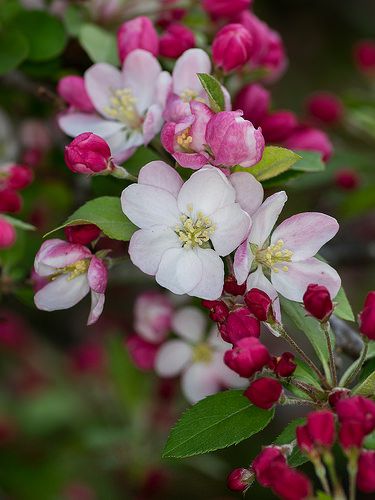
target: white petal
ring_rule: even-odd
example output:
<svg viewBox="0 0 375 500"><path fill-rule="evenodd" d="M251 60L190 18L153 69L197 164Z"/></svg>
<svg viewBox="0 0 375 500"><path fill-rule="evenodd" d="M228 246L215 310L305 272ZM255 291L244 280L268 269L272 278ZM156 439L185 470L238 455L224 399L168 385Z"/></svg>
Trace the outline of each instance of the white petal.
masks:
<svg viewBox="0 0 375 500"><path fill-rule="evenodd" d="M228 388L243 388L247 387L249 383L248 379L243 378L226 366L223 360L224 352L216 352L213 363L217 373L217 377L220 382L221 386ZM225 350L229 350L232 346L227 345Z"/></svg>
<svg viewBox="0 0 375 500"><path fill-rule="evenodd" d="M261 183L256 180L254 176L246 172L236 172L230 176L230 180L236 191L236 200L245 211L251 216L260 206L263 200L264 195L264 191Z"/></svg>
<svg viewBox="0 0 375 500"><path fill-rule="evenodd" d="M157 187L166 190L176 197L178 194L183 184L183 180L176 170L163 161L152 161L144 166L140 171L138 177L138 183Z"/></svg>
<svg viewBox="0 0 375 500"><path fill-rule="evenodd" d="M163 254L156 276L156 281L162 286L179 295L189 292L196 287L201 280L203 271L201 262L194 251L190 249L181 248L177 249L169 249Z"/></svg>
<svg viewBox="0 0 375 500"><path fill-rule="evenodd" d="M210 217L211 221L216 225L216 229L212 235L211 240L215 250L219 255L224 256L228 255L238 247L248 235L251 223L250 216L242 209L238 203L233 203L235 204L228 205L214 212Z"/></svg>
<svg viewBox="0 0 375 500"><path fill-rule="evenodd" d="M191 296L209 300L216 300L221 296L224 282L224 265L222 260L214 250L210 249L206 249L196 248L195 251L201 263L202 271L201 279L197 285L187 293Z"/></svg>
<svg viewBox="0 0 375 500"><path fill-rule="evenodd" d="M215 368L211 364L195 363L186 370L181 379L182 390L187 400L191 403L195 403L207 396L214 394L220 390L220 385Z"/></svg>
<svg viewBox="0 0 375 500"><path fill-rule="evenodd" d="M280 240L284 241L284 248L293 252L292 260L297 261L304 260L315 255L324 244L333 238L339 229L339 225L336 219L321 213L308 212L294 215L282 222L275 230L271 239L271 243L275 243Z"/></svg>
<svg viewBox="0 0 375 500"><path fill-rule="evenodd" d="M248 276L250 270L255 256L251 252L248 240L246 240L239 246L235 253L234 258L234 274L238 283L239 284L243 284Z"/></svg>
<svg viewBox="0 0 375 500"><path fill-rule="evenodd" d="M70 243L59 239L52 239L44 242L35 257L34 264L35 271L41 276L48 276L55 273L57 268L62 268L75 263L77 261L84 259L91 258L92 255L90 250L82 245Z"/></svg>
<svg viewBox="0 0 375 500"><path fill-rule="evenodd" d="M99 318L102 313L104 307L105 299L105 294L103 293L97 293L93 291L91 293L91 307L87 325L91 325L95 323Z"/></svg>
<svg viewBox="0 0 375 500"><path fill-rule="evenodd" d="M282 191L277 193L276 193L266 199L256 212L252 216L252 226L249 237L249 242L262 246L269 236L287 200L286 192Z"/></svg>
<svg viewBox="0 0 375 500"><path fill-rule="evenodd" d="M86 132L91 132L107 140L111 136L124 129L124 125L119 122L111 120L106 120L94 114L80 113L67 113L62 115L57 119L60 127L64 133L72 137L75 137Z"/></svg>
<svg viewBox="0 0 375 500"><path fill-rule="evenodd" d="M154 227L137 231L132 235L129 246L129 254L132 262L135 265L145 273L151 275L155 275L157 271L163 254L170 248L181 248L181 243L175 232L166 226L154 226Z"/></svg>
<svg viewBox="0 0 375 500"><path fill-rule="evenodd" d="M186 214L190 213L190 209L192 206L192 216L196 217L198 212L202 212L204 216L209 216L222 207L235 202L235 191L233 187L229 182L223 173L213 166L212 168L203 168L193 174L188 181L185 182L180 191L177 199L180 211Z"/></svg>
<svg viewBox="0 0 375 500"><path fill-rule="evenodd" d="M192 356L192 349L186 342L179 340L171 340L163 344L156 355L155 364L155 370L158 375L164 377L173 377L177 375L190 363Z"/></svg>
<svg viewBox="0 0 375 500"><path fill-rule="evenodd" d="M271 283L264 275L261 267L258 267L258 269L249 275L247 282L247 290L251 290L253 288L257 288L261 290L267 294L271 298L273 302L273 310L276 318L279 322L281 319L280 303L277 292L275 288Z"/></svg>
<svg viewBox="0 0 375 500"><path fill-rule="evenodd" d="M141 228L149 228L155 225L166 225L173 227L180 223L179 217L180 215L175 197L169 191L152 186L141 184L133 184L124 189L121 196L121 203L124 214L136 225Z"/></svg>
<svg viewBox="0 0 375 500"><path fill-rule="evenodd" d="M272 272L271 277L272 283L280 294L291 300L295 301L302 302L304 294L309 284L316 284L326 286L330 293L332 300L337 294L341 285L341 280L337 272L329 265L315 258L310 258L303 261L288 263L288 272L280 271L278 273Z"/></svg>
<svg viewBox="0 0 375 500"><path fill-rule="evenodd" d="M199 342L203 337L207 322L206 317L200 309L192 306L187 306L177 311L172 318L172 330L178 335L189 342L194 344Z"/></svg>
<svg viewBox="0 0 375 500"><path fill-rule="evenodd" d="M162 107L164 109L166 105L167 99L172 89L172 77L167 71L163 71L163 72L159 74L156 84L156 97L157 101Z"/></svg>
<svg viewBox="0 0 375 500"><path fill-rule="evenodd" d="M163 123L162 114L162 107L158 104L152 104L149 108L146 114L143 124L143 142L146 146L160 131Z"/></svg>
<svg viewBox="0 0 375 500"><path fill-rule="evenodd" d="M185 51L176 62L173 72L173 91L179 95L187 90L192 90L198 93L202 92L202 87L196 73L205 73L209 74L211 71L211 62L206 52L201 49L194 49L196 48Z"/></svg>
<svg viewBox="0 0 375 500"><path fill-rule="evenodd" d="M87 92L95 108L103 115L109 117L109 116L106 110L110 105L110 100L113 95L113 91L122 88L122 82L121 73L118 69L111 65L106 63L98 63L90 67L84 74L85 86Z"/></svg>
<svg viewBox="0 0 375 500"><path fill-rule="evenodd" d="M90 289L86 275L81 275L71 280L68 279L69 275L62 275L57 278L46 285L35 294L34 301L37 308L41 310L48 311L67 309L75 305L86 296Z"/></svg>

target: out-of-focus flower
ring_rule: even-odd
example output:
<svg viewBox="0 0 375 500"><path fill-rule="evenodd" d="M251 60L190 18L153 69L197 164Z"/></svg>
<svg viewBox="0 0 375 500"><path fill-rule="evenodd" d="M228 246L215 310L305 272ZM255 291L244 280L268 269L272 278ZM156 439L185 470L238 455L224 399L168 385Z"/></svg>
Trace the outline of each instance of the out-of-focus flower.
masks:
<svg viewBox="0 0 375 500"><path fill-rule="evenodd" d="M306 475L296 470L284 465L275 465L271 473L273 477L272 486L272 491L283 500L306 500L311 497L312 489L312 484Z"/></svg>
<svg viewBox="0 0 375 500"><path fill-rule="evenodd" d="M160 344L151 343L147 341L138 335L134 334L126 339L125 344L134 363L140 370L145 371L149 371L154 369L156 356L160 346Z"/></svg>
<svg viewBox="0 0 375 500"><path fill-rule="evenodd" d="M203 8L211 15L215 18L230 17L244 10L249 8L252 3L252 0L203 0Z"/></svg>
<svg viewBox="0 0 375 500"><path fill-rule="evenodd" d="M282 393L282 386L280 382L274 379L266 377L263 377L253 381L243 394L255 405L263 409L269 409L273 407L279 400Z"/></svg>
<svg viewBox="0 0 375 500"><path fill-rule="evenodd" d="M240 24L236 24L232 23L225 26L217 33L213 41L212 48L212 55L215 66L222 69L227 73L240 68L251 58L253 44L251 36L248 31Z"/></svg>
<svg viewBox="0 0 375 500"><path fill-rule="evenodd" d="M314 317L320 321L324 322L328 320L332 313L334 308L330 294L327 288L323 285L309 284L307 289L303 296L303 300L304 306L306 310L310 315Z"/></svg>
<svg viewBox="0 0 375 500"><path fill-rule="evenodd" d="M116 163L121 163L131 155L137 147L143 144L147 145L160 130L162 125L162 115L168 93L170 89L170 74L162 70L160 64L152 54L142 49L136 49L128 55L123 65L122 71L106 63L95 64L86 71L84 76L85 88L97 112L93 113L70 112L60 115L59 120L60 128L68 135L74 137L86 132L91 132L101 137L108 142Z"/></svg>
<svg viewBox="0 0 375 500"><path fill-rule="evenodd" d="M20 352L27 343L28 339L28 333L27 328L21 317L9 311L0 310L0 348L11 349Z"/></svg>
<svg viewBox="0 0 375 500"><path fill-rule="evenodd" d="M364 431L361 424L357 421L353 420L348 420L343 422L340 426L339 433L339 441L341 446L345 451L349 451L354 448L359 449L362 447L363 442L365 435Z"/></svg>
<svg viewBox="0 0 375 500"><path fill-rule="evenodd" d="M195 47L195 35L190 29L183 25L178 23L175 23L168 26L165 32L161 36L159 42L159 47L160 55L169 58L176 59L182 55L187 50Z"/></svg>
<svg viewBox="0 0 375 500"><path fill-rule="evenodd" d="M90 132L79 134L67 147L66 145L64 155L66 165L75 173L94 175L105 172L109 172L112 170L111 151L109 146L106 141L97 135Z"/></svg>
<svg viewBox="0 0 375 500"><path fill-rule="evenodd" d="M276 31L270 30L268 34L266 50L264 55L260 59L259 63L267 72L264 80L269 83L272 83L276 81L282 76L286 69L287 65L287 59L283 42L280 36Z"/></svg>
<svg viewBox="0 0 375 500"><path fill-rule="evenodd" d="M354 48L354 55L355 61L360 71L366 74L373 74L375 71L375 40L365 40L356 44Z"/></svg>
<svg viewBox="0 0 375 500"><path fill-rule="evenodd" d="M121 198L122 208L125 214L140 230L134 233L130 241L129 252L132 262L144 272L155 276L158 283L178 295L186 294L214 301L221 296L224 280L224 265L220 257L230 254L245 238L250 226L250 218L236 202L236 191L222 172L212 167L204 168L194 173L185 183L175 170L163 162L157 161L148 164L141 169L138 178L138 184L133 184L124 190Z"/></svg>
<svg viewBox="0 0 375 500"><path fill-rule="evenodd" d="M375 340L375 291L371 291L373 292L369 292L366 298L363 310L359 313L360 332L364 335L371 340Z"/></svg>
<svg viewBox="0 0 375 500"><path fill-rule="evenodd" d="M142 49L149 52L154 56L157 56L159 52L159 44L158 35L151 20L147 17L143 16L139 16L129 21L124 22L118 30L117 39L118 51L120 60L122 64L129 54L136 49Z"/></svg>
<svg viewBox="0 0 375 500"><path fill-rule="evenodd" d="M310 212L295 215L285 220L271 233L273 227L287 199L286 192L279 192L267 198L264 202L252 216L252 225L248 238L236 251L234 262L235 275L239 283L243 283L247 279L247 289L257 288L265 292L272 300L276 319L280 319L280 308L278 298L278 292L290 300L301 302L307 287L311 282L326 286L332 297L336 296L341 284L340 277L332 267L314 257L321 247L337 233L339 226L335 219L325 214ZM265 275L270 275L270 280Z"/></svg>
<svg viewBox="0 0 375 500"><path fill-rule="evenodd" d="M94 106L88 94L85 86L85 82L84 78L74 75L70 75L72 76L67 76L60 79L57 87L57 91L60 97L71 106L74 110L81 111L86 113L90 113L95 111Z"/></svg>
<svg viewBox="0 0 375 500"><path fill-rule="evenodd" d="M298 120L296 116L293 112L286 110L280 110L266 115L263 119L260 124L263 135L266 143L278 143L282 142L287 139L298 126Z"/></svg>
<svg viewBox="0 0 375 500"><path fill-rule="evenodd" d="M164 294L150 291L152 292L146 292L138 296L135 303L134 310L135 319L134 320L134 327L137 333L146 340L152 343L159 343L163 341L171 330L172 324L173 305L168 297Z"/></svg>
<svg viewBox="0 0 375 500"><path fill-rule="evenodd" d="M358 422L362 427L365 434L371 433L375 428L375 402L367 398L360 396L355 396L347 398L341 399L336 403L336 410L340 424L350 421Z"/></svg>
<svg viewBox="0 0 375 500"><path fill-rule="evenodd" d="M219 330L222 337L225 341L235 344L243 338L250 337L259 337L260 333L260 322L252 315L247 307L238 307L228 313L227 319L219 325Z"/></svg>
<svg viewBox="0 0 375 500"><path fill-rule="evenodd" d="M74 348L70 351L70 360L74 371L80 374L85 373L95 373L99 372L103 369L105 361L105 352L103 346L97 342L89 341Z"/></svg>
<svg viewBox="0 0 375 500"><path fill-rule="evenodd" d="M299 127L284 141L284 146L290 149L297 150L303 150L314 151L320 153L324 162L328 161L332 155L333 151L333 147L327 135L322 131L317 129L306 127Z"/></svg>
<svg viewBox="0 0 375 500"><path fill-rule="evenodd" d="M273 483L272 467L277 464L280 465L287 465L286 459L282 452L280 448L276 446L267 446L259 453L252 463L252 468L255 472L257 481L264 487L268 487Z"/></svg>
<svg viewBox="0 0 375 500"><path fill-rule="evenodd" d="M12 247L16 240L16 232L12 224L7 220L2 217L0 217L0 249L1 249ZM0 195L1 197L1 193L0 191Z"/></svg>
<svg viewBox="0 0 375 500"><path fill-rule="evenodd" d="M2 188L6 188L14 190L21 190L28 186L32 182L33 178L33 172L30 167L25 165L15 164L8 164L0 166L0 185Z"/></svg>
<svg viewBox="0 0 375 500"><path fill-rule="evenodd" d="M217 392L224 387L243 387L246 382L226 366L223 361L224 352L228 346L218 335L216 327L212 329L208 336L205 336L206 326L206 319L201 311L193 307L185 307L176 313L173 320L173 330L181 339L169 340L163 344L157 354L155 365L156 372L163 377L172 377L182 374L181 384L183 393L192 404L209 395Z"/></svg>
<svg viewBox="0 0 375 500"><path fill-rule="evenodd" d="M328 410L317 411L309 413L306 424L297 428L297 441L300 448L310 453L312 447L317 449L324 448L330 448L333 446L335 439L335 421L334 414Z"/></svg>
<svg viewBox="0 0 375 500"><path fill-rule="evenodd" d="M20 211L22 207L22 199L18 192L12 189L6 188L4 189L0 189L0 213L3 212L16 213Z"/></svg>
<svg viewBox="0 0 375 500"><path fill-rule="evenodd" d="M253 123L254 126L258 127L261 123L268 113L271 99L270 92L261 85L256 83L255 83L244 86L234 100L234 109L239 109L243 111L243 117Z"/></svg>
<svg viewBox="0 0 375 500"><path fill-rule="evenodd" d="M267 348L255 337L247 337L239 340L232 349L225 352L224 361L227 366L244 378L249 378L268 364L271 358Z"/></svg>
<svg viewBox="0 0 375 500"><path fill-rule="evenodd" d="M100 228L99 228L93 224L86 224L80 225L68 226L64 228L66 238L70 243L74 243L83 245L87 245L98 238L100 236L101 232Z"/></svg>
<svg viewBox="0 0 375 500"><path fill-rule="evenodd" d="M357 486L360 491L366 493L371 493L375 492L375 451L371 450L363 450L359 458L358 465Z"/></svg>
<svg viewBox="0 0 375 500"><path fill-rule="evenodd" d="M254 479L254 474L251 470L243 468L237 468L232 470L230 474L228 475L227 480L227 485L230 490L235 491L243 492L247 489Z"/></svg>
<svg viewBox="0 0 375 500"><path fill-rule="evenodd" d="M360 182L360 178L358 172L353 169L348 168L344 168L335 172L334 177L335 185L344 190L354 190L359 187Z"/></svg>
<svg viewBox="0 0 375 500"><path fill-rule="evenodd" d="M91 308L88 320L89 325L95 323L101 315L105 299L105 291L107 284L107 270L102 260L92 254L88 248L77 244L73 244L57 239L52 239L43 243L35 258L34 266L36 272L39 276L47 278L49 282L35 294L34 300L38 309L49 311L67 309L75 305L91 291Z"/></svg>
<svg viewBox="0 0 375 500"><path fill-rule="evenodd" d="M319 92L312 95L308 100L306 104L307 109L310 116L328 125L331 125L337 123L342 119L344 110L343 105L341 101L335 94L328 92Z"/></svg>

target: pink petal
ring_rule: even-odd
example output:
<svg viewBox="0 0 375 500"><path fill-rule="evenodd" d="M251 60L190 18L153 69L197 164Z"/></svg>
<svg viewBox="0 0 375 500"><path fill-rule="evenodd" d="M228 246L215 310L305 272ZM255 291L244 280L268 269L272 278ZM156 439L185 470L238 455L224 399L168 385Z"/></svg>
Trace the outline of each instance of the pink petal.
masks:
<svg viewBox="0 0 375 500"><path fill-rule="evenodd" d="M304 260L315 255L324 244L333 238L339 229L339 225L336 219L321 213L308 212L294 215L282 222L275 230L270 241L274 244L281 239L284 243L284 248L293 252L292 260L297 261Z"/></svg>
<svg viewBox="0 0 375 500"><path fill-rule="evenodd" d="M195 363L186 370L181 379L182 391L189 402L194 403L212 394L214 394L220 390L220 383L215 369L211 364Z"/></svg>
<svg viewBox="0 0 375 500"><path fill-rule="evenodd" d="M264 195L264 191L261 183L255 179L255 177L249 173L245 172L237 172L230 175L230 180L236 191L236 200L245 211L250 215L251 215L261 206Z"/></svg>
<svg viewBox="0 0 375 500"><path fill-rule="evenodd" d="M187 293L187 294L196 287L201 280L203 271L201 261L193 250L182 248L173 248L166 251L162 256L161 261L156 276L156 281L162 286L179 295Z"/></svg>
<svg viewBox="0 0 375 500"><path fill-rule="evenodd" d="M198 101L193 101L190 103L190 107L195 119L191 126L191 130L190 134L193 139L191 146L194 151L202 151L206 143L206 139L205 139L207 124L214 114L212 110L206 105Z"/></svg>
<svg viewBox="0 0 375 500"><path fill-rule="evenodd" d="M186 342L179 340L171 340L163 344L156 355L155 364L155 370L158 375L164 377L175 377L190 363L192 356L192 349Z"/></svg>
<svg viewBox="0 0 375 500"><path fill-rule="evenodd" d="M82 245L69 243L59 239L51 239L44 242L36 255L34 263L35 271L41 276L48 276L55 273L56 268L62 268L72 264L79 260L92 257L92 255L90 250Z"/></svg>
<svg viewBox="0 0 375 500"><path fill-rule="evenodd" d="M138 183L141 184L148 185L163 189L169 192L176 197L183 184L183 180L176 170L163 161L152 161L144 166L140 171L138 177Z"/></svg>
<svg viewBox="0 0 375 500"><path fill-rule="evenodd" d="M97 293L93 291L91 293L91 306L90 313L89 315L87 324L88 326L93 324L98 320L102 313L104 306L105 301L105 297L104 293Z"/></svg>
<svg viewBox="0 0 375 500"><path fill-rule="evenodd" d="M201 279L197 285L193 289L189 291L189 295L209 300L217 300L221 295L224 282L224 266L222 261L218 254L213 249L206 249L196 248L195 251L201 263L202 269L202 274Z"/></svg>
<svg viewBox="0 0 375 500"><path fill-rule="evenodd" d="M272 272L271 277L272 284L280 294L293 301L302 302L304 294L309 284L313 284L324 285L329 290L332 300L337 294L341 285L341 280L337 272L329 265L315 258L310 258L303 261L288 263L288 271L285 272L280 270L278 273Z"/></svg>
<svg viewBox="0 0 375 500"><path fill-rule="evenodd" d="M95 108L104 116L109 117L109 116L106 110L110 104L110 100L113 95L113 91L114 91L123 87L122 82L121 73L118 69L111 65L106 63L98 63L90 67L84 74L85 86L88 94Z"/></svg>
<svg viewBox="0 0 375 500"><path fill-rule="evenodd" d="M206 165L208 161L207 157L203 154L199 153L189 153L173 152L173 156L180 165L185 168L190 168L194 170L197 170L201 168Z"/></svg>
<svg viewBox="0 0 375 500"><path fill-rule="evenodd" d="M252 227L249 236L249 242L262 247L269 236L287 200L287 196L285 192L281 191L267 198L254 214L252 216Z"/></svg>
<svg viewBox="0 0 375 500"><path fill-rule="evenodd" d="M244 283L249 273L254 257L250 249L248 241L246 240L239 246L235 253L234 258L234 272L237 282L240 284Z"/></svg>
<svg viewBox="0 0 375 500"><path fill-rule="evenodd" d="M162 114L162 110L161 106L157 104L152 104L149 108L146 114L145 119L143 123L143 141L146 146L160 131L163 123Z"/></svg>
<svg viewBox="0 0 375 500"><path fill-rule="evenodd" d="M202 87L196 73L211 73L211 63L209 57L206 52L201 49L190 49L185 51L176 62L173 72L173 91L179 95L187 90L197 91L198 95L202 91Z"/></svg>
<svg viewBox="0 0 375 500"><path fill-rule="evenodd" d="M247 236L251 225L251 220L249 215L242 209L238 203L233 203L222 208L214 212L210 217L212 221L217 227L211 237L212 244L215 250L219 255L224 256L229 254L236 249Z"/></svg>
<svg viewBox="0 0 375 500"><path fill-rule="evenodd" d="M34 299L35 304L38 309L46 311L50 311L67 309L73 306L82 300L88 293L90 289L86 275L81 275L69 281L69 275L61 275L46 285L35 294Z"/></svg>
<svg viewBox="0 0 375 500"><path fill-rule="evenodd" d="M277 320L280 321L281 319L280 303L276 289L273 285L264 275L261 267L258 267L257 270L250 274L247 281L247 290L251 290L253 288L257 288L261 290L267 294L271 298L273 302L273 309Z"/></svg>
<svg viewBox="0 0 375 500"><path fill-rule="evenodd" d="M108 273L107 269L102 260L93 255L88 270L87 276L90 288L95 292L102 294L105 292L107 285L107 281Z"/></svg>
<svg viewBox="0 0 375 500"><path fill-rule="evenodd" d="M207 323L207 319L201 310L192 306L186 306L176 312L172 319L172 331L190 343L197 343L201 341L205 332L205 328Z"/></svg>

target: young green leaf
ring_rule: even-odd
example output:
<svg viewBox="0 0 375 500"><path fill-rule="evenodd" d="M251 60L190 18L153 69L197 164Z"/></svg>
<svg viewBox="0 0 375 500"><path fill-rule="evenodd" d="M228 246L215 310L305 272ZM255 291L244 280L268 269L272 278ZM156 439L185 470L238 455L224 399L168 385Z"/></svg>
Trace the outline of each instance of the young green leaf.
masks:
<svg viewBox="0 0 375 500"><path fill-rule="evenodd" d="M305 424L305 418L297 418L288 424L283 431L277 438L274 442L275 445L284 445L289 444L294 442L293 452L288 456L288 462L291 467L297 467L303 464L308 461L308 458L303 454L295 443L296 437L296 428L301 425Z"/></svg>
<svg viewBox="0 0 375 500"><path fill-rule="evenodd" d="M8 215L2 214L1 217L6 220L16 228L19 229L29 231L34 231L36 228L32 225Z"/></svg>
<svg viewBox="0 0 375 500"><path fill-rule="evenodd" d="M301 156L290 150L285 148L274 146L266 146L262 158L257 164L252 167L248 168L237 166L233 169L236 171L243 171L251 173L258 181L265 181L273 178L291 169L297 161L301 160Z"/></svg>
<svg viewBox="0 0 375 500"><path fill-rule="evenodd" d="M0 34L0 75L5 74L14 69L26 59L29 49L27 40L22 33L17 30L3 30Z"/></svg>
<svg viewBox="0 0 375 500"><path fill-rule="evenodd" d="M344 320L349 321L355 321L355 318L352 309L345 292L342 286L339 291L334 300L336 304L334 311L334 314Z"/></svg>
<svg viewBox="0 0 375 500"><path fill-rule="evenodd" d="M301 150L294 151L302 158L296 162L293 167L293 170L297 171L308 172L320 172L325 170L325 165L321 158L321 154L317 152Z"/></svg>
<svg viewBox="0 0 375 500"><path fill-rule="evenodd" d="M91 59L94 63L105 62L114 65L118 65L119 63L117 52L116 38L114 34L107 31L93 24L85 23L87 24L82 25L79 32L79 39L80 43Z"/></svg>
<svg viewBox="0 0 375 500"><path fill-rule="evenodd" d="M225 100L223 91L220 82L216 78L211 75L203 73L198 73L197 75L204 89L210 98L210 102L212 109L216 112L225 111Z"/></svg>
<svg viewBox="0 0 375 500"><path fill-rule="evenodd" d="M374 396L375 392L375 371L374 371L364 380L357 385L353 390L353 394L358 395L369 397L370 396Z"/></svg>
<svg viewBox="0 0 375 500"><path fill-rule="evenodd" d="M71 215L64 224L46 234L48 236L56 231L71 225L93 224L99 227L105 235L112 239L123 241L128 241L137 228L129 220L122 211L120 201L117 197L105 196L91 200L82 206Z"/></svg>
<svg viewBox="0 0 375 500"><path fill-rule="evenodd" d="M274 410L265 411L252 405L248 399L244 397L241 390L229 390L208 397L197 403L185 412L172 430L170 434L163 453L164 458L174 457L182 458L205 453L224 448L240 442L265 428L274 416Z"/></svg>

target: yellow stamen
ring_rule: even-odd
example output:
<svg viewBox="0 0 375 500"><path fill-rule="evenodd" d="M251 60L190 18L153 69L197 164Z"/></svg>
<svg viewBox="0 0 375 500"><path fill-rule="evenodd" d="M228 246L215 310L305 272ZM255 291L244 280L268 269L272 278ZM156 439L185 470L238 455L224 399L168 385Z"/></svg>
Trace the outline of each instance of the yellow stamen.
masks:
<svg viewBox="0 0 375 500"><path fill-rule="evenodd" d="M213 355L212 349L210 345L206 343L200 343L193 348L193 362L210 363L212 359Z"/></svg>
<svg viewBox="0 0 375 500"><path fill-rule="evenodd" d="M90 259L81 259L72 264L59 269L49 278L51 282L55 280L60 276L64 274L68 274L68 282L79 276L87 273L90 263Z"/></svg>
<svg viewBox="0 0 375 500"><path fill-rule="evenodd" d="M141 124L141 119L137 111L135 104L137 100L133 94L132 90L128 88L124 88L115 90L109 100L109 106L105 107L105 112L112 118L128 125L132 128L135 129L139 128Z"/></svg>
<svg viewBox="0 0 375 500"><path fill-rule="evenodd" d="M276 273L281 270L287 272L289 269L287 265L280 265L287 262L291 262L293 252L287 249L284 249L284 240L278 240L275 244L267 247L256 252L255 258L258 263Z"/></svg>
<svg viewBox="0 0 375 500"><path fill-rule="evenodd" d="M179 146L183 149L187 151L190 151L190 146L193 140L192 136L188 134L190 134L190 129L186 129L186 130L177 136L176 141Z"/></svg>
<svg viewBox="0 0 375 500"><path fill-rule="evenodd" d="M216 225L212 223L211 219L205 216L199 211L195 220L191 217L182 214L180 217L181 224L175 227L175 231L182 242L184 248L193 248L197 246L201 247L210 240L210 238L215 231ZM192 206L189 206L187 211L192 212Z"/></svg>

